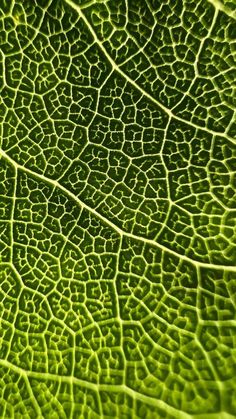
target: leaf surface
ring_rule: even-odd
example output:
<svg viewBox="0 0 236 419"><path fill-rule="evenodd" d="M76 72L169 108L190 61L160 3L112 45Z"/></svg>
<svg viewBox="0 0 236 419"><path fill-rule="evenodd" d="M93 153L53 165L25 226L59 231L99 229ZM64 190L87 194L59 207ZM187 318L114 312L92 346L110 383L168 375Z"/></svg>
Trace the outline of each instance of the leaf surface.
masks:
<svg viewBox="0 0 236 419"><path fill-rule="evenodd" d="M236 6L234 1L85 0L3 0L0 5L0 371L0 418L51 418L229 419L236 417L236 196L236 87L235 83L236 65Z"/></svg>

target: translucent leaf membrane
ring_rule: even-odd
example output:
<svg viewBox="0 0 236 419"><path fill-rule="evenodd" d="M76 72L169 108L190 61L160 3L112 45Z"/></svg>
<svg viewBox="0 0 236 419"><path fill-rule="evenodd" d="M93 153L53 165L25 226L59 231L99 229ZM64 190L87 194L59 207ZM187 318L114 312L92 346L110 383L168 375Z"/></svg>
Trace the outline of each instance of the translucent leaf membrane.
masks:
<svg viewBox="0 0 236 419"><path fill-rule="evenodd" d="M235 58L236 32L234 2L222 1L86 0L3 0L0 5L0 355L0 417L4 418L179 419L232 419L236 417L236 196L236 123Z"/></svg>

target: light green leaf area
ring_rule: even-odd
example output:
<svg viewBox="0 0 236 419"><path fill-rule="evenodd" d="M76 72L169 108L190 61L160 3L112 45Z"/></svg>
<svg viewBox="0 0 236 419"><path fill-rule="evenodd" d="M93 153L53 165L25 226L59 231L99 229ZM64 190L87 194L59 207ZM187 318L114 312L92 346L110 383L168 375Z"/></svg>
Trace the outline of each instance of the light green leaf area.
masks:
<svg viewBox="0 0 236 419"><path fill-rule="evenodd" d="M0 0L0 343L0 418L7 419L113 419L236 419L236 14L236 0Z"/></svg>

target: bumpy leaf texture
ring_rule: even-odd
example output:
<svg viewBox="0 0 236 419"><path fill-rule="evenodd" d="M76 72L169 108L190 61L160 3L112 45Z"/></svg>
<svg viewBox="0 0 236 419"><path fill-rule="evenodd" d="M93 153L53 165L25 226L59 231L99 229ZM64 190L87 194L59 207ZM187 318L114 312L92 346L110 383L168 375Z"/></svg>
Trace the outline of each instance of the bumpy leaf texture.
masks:
<svg viewBox="0 0 236 419"><path fill-rule="evenodd" d="M236 1L178 0L0 0L0 156L0 418L45 418L190 419L231 419L236 417L236 187Z"/></svg>

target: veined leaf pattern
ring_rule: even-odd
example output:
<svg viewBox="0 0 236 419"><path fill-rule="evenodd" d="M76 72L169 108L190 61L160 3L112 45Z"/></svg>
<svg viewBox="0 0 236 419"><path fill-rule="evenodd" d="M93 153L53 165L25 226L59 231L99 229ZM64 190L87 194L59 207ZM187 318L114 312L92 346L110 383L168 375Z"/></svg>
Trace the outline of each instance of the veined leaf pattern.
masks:
<svg viewBox="0 0 236 419"><path fill-rule="evenodd" d="M232 419L236 417L236 201L235 197L236 141L236 23L236 3L228 0L1 0L0 5L0 351L0 418L30 418L205 419Z"/></svg>

